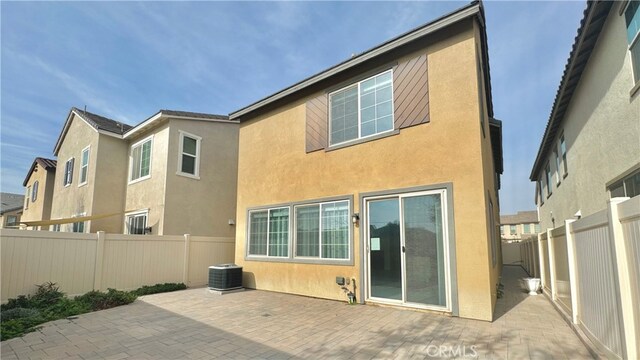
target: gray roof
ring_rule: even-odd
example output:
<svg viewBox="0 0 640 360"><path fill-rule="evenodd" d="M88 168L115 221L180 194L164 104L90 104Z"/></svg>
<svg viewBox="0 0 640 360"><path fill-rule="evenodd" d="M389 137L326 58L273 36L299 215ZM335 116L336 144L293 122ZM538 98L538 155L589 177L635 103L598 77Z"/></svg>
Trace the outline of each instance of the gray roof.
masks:
<svg viewBox="0 0 640 360"><path fill-rule="evenodd" d="M45 169L46 171L51 170L55 171L57 165L57 161L56 160L39 157L37 157L34 161L23 182L23 186L26 186L29 179L34 171L36 171L36 166L38 165Z"/></svg>
<svg viewBox="0 0 640 360"><path fill-rule="evenodd" d="M553 106L529 179L536 182L538 173L547 161L548 155L553 148L556 136L575 90L579 83L584 70L601 32L612 6L614 2L608 1L588 1L571 51L555 98Z"/></svg>
<svg viewBox="0 0 640 360"><path fill-rule="evenodd" d="M24 202L24 195L18 194L8 193L2 192L0 195L0 200L1 204L0 209L0 214L4 214L6 212L22 209Z"/></svg>
<svg viewBox="0 0 640 360"><path fill-rule="evenodd" d="M211 114L206 113L190 112L185 111L167 110L164 109L159 111L159 113L170 116L186 117L193 118L197 118L217 120L229 120L229 116L225 115Z"/></svg>
<svg viewBox="0 0 640 360"><path fill-rule="evenodd" d="M500 223L504 225L513 224L522 224L537 223L539 222L538 217L537 211L520 211L513 215L500 215Z"/></svg>
<svg viewBox="0 0 640 360"><path fill-rule="evenodd" d="M129 125L112 119L111 119L83 110L73 107L72 110L93 126L95 129L107 131L121 135L133 127Z"/></svg>

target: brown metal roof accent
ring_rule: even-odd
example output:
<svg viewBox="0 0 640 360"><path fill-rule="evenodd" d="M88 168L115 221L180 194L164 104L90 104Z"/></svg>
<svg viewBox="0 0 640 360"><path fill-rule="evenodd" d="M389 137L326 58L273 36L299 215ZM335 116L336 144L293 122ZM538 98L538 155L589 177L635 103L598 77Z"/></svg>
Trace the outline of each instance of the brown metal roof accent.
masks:
<svg viewBox="0 0 640 360"><path fill-rule="evenodd" d="M306 136L306 151L307 153L323 149L327 147L328 125L328 108L327 101L328 95L324 93L316 97L307 101L306 106L306 128L305 132Z"/></svg>
<svg viewBox="0 0 640 360"><path fill-rule="evenodd" d="M400 63L394 69L393 75L394 107L394 125L395 129L400 129L428 122L429 118L428 82L427 67L427 57L425 53L421 55Z"/></svg>
<svg viewBox="0 0 640 360"><path fill-rule="evenodd" d="M500 215L500 224L504 225L517 224L524 224L537 223L539 222L538 217L537 211L519 211L514 215Z"/></svg>
<svg viewBox="0 0 640 360"><path fill-rule="evenodd" d="M39 157L37 157L33 162L23 182L23 186L27 185L29 179L34 171L37 171L37 167L39 166L43 168L47 171L51 171L55 172L57 164L56 160Z"/></svg>
<svg viewBox="0 0 640 360"><path fill-rule="evenodd" d="M552 109L530 176L530 181L536 181L538 174L546 162L548 155L553 148L558 129L563 120L572 97L582 75L608 15L614 2L598 0L594 1L589 0L587 5L571 50L554 102Z"/></svg>

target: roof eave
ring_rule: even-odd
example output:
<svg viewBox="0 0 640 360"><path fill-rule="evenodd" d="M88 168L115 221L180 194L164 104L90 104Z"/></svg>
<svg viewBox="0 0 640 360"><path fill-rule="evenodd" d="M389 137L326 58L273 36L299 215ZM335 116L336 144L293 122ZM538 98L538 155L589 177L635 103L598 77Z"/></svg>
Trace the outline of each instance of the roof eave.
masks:
<svg viewBox="0 0 640 360"><path fill-rule="evenodd" d="M230 120L234 120L259 109L265 106L295 93L301 90L344 71L420 38L426 36L453 24L473 16L479 16L483 18L481 2L474 1L466 6L431 22L419 28L399 36L360 54L348 60L301 81L293 85L229 114Z"/></svg>

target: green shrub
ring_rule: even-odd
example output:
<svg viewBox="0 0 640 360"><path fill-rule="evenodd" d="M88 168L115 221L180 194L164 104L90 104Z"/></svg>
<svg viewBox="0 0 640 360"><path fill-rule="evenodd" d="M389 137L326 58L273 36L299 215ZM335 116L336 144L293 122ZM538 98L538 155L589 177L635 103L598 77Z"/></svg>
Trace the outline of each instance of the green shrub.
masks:
<svg viewBox="0 0 640 360"><path fill-rule="evenodd" d="M0 341L4 341L12 338L24 335L26 333L36 330L36 326L42 322L35 319L27 318L23 318L19 319L15 319L1 322L0 324Z"/></svg>
<svg viewBox="0 0 640 360"><path fill-rule="evenodd" d="M131 303L137 298L136 294L129 292L121 291L109 288L106 294L99 291L91 291L83 295L75 297L74 301L85 305L93 311L101 310Z"/></svg>
<svg viewBox="0 0 640 360"><path fill-rule="evenodd" d="M158 284L151 286L142 286L142 287L132 291L132 292L138 296L175 291L179 290L183 290L187 288L186 284L180 283L166 283L162 284Z"/></svg>
<svg viewBox="0 0 640 360"><path fill-rule="evenodd" d="M40 311L36 309L16 307L11 309L2 311L0 315L2 323L3 322L16 319L25 318L32 317L30 318L35 318L40 316Z"/></svg>
<svg viewBox="0 0 640 360"><path fill-rule="evenodd" d="M51 282L49 282L39 285L37 285L37 289L35 294L29 298L32 305L31 307L35 307L41 309L43 309L49 306L56 304L60 299L64 298L64 293L60 291L56 284Z"/></svg>
<svg viewBox="0 0 640 360"><path fill-rule="evenodd" d="M29 308L32 306L29 297L28 297L24 295L20 295L16 298L13 298L9 299L7 303L5 304L0 305L0 311L4 312L5 311L16 308Z"/></svg>

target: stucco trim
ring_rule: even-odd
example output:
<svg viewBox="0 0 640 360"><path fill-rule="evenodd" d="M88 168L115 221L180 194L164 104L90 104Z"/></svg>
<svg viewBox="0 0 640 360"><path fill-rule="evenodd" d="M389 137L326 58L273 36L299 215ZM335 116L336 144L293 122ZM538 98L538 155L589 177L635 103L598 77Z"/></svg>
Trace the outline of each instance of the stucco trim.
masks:
<svg viewBox="0 0 640 360"><path fill-rule="evenodd" d="M352 140L347 142L342 143L330 146L325 149L325 152L328 152L360 144L381 139L399 134L401 130L396 129L388 131L370 136Z"/></svg>
<svg viewBox="0 0 640 360"><path fill-rule="evenodd" d="M435 184L404 188L377 191L364 193L359 193L360 218L363 219L367 217L365 202L366 198L388 195L399 195L409 193L425 191L440 190L444 189L446 194L447 220L447 228L449 236L449 257L451 313L454 317L459 315L457 276L456 245L454 212L453 193L453 182ZM364 231L360 231L360 274L361 284L359 292L359 303L364 304L365 294L365 289L364 287L366 276L365 260Z"/></svg>
<svg viewBox="0 0 640 360"><path fill-rule="evenodd" d="M351 220L351 216L354 211L354 194L349 195L335 196L291 202L269 205L264 205L246 208L245 217L246 221L245 230L245 237L244 242L245 244L244 261L261 262L297 263L304 264L354 266L355 263L354 258L354 225ZM320 203L335 201L349 201L349 215L349 259L339 260L341 259L325 259L299 258L295 257L294 250L295 245L294 232L294 210L295 206ZM250 256L248 253L249 249L248 238L250 224L249 217L250 212L275 208L288 208L290 216L289 223L289 253L287 257Z"/></svg>

